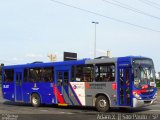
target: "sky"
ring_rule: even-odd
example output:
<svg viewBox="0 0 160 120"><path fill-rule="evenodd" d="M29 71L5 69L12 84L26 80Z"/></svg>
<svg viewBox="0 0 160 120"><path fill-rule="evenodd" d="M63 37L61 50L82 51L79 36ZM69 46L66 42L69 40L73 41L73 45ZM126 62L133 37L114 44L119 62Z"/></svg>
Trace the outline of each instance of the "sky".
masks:
<svg viewBox="0 0 160 120"><path fill-rule="evenodd" d="M117 57L133 55L136 56L144 56L152 58L155 64L156 71L159 72L160 70L160 0L118 0L119 3L114 0L56 0L69 5L74 6L74 8L55 2L55 0L0 0L0 63L4 63L5 65L30 63L36 61L40 61L49 62L47 55L50 54L57 54L57 61L63 61L63 52L65 51L78 53L78 59L87 58L93 58L95 33L95 27L92 21L100 22L99 23L96 30L97 32L97 48L97 57L106 55L106 51L110 50L112 54L112 57ZM123 8L119 7L123 5Z"/></svg>

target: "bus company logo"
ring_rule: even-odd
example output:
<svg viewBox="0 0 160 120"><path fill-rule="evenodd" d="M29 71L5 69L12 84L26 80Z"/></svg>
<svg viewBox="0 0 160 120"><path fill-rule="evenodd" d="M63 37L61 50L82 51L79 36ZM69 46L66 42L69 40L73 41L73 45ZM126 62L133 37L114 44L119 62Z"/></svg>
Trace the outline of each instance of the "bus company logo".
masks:
<svg viewBox="0 0 160 120"><path fill-rule="evenodd" d="M72 88L76 90L77 89L84 89L85 86L83 85L75 84L74 83L72 87L74 87Z"/></svg>
<svg viewBox="0 0 160 120"><path fill-rule="evenodd" d="M9 88L9 85L3 85L3 88Z"/></svg>
<svg viewBox="0 0 160 120"><path fill-rule="evenodd" d="M73 89L77 89L77 87L74 83L73 88Z"/></svg>
<svg viewBox="0 0 160 120"><path fill-rule="evenodd" d="M39 88L32 88L32 90L39 90Z"/></svg>
<svg viewBox="0 0 160 120"><path fill-rule="evenodd" d="M35 82L34 84L34 88L33 86L32 90L39 90L39 88L37 88L37 84Z"/></svg>

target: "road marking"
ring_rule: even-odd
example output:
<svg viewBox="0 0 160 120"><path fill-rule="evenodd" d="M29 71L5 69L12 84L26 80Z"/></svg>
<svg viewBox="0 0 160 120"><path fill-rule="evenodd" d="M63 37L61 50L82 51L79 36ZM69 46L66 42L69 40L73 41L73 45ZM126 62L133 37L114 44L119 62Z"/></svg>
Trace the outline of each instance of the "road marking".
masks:
<svg viewBox="0 0 160 120"><path fill-rule="evenodd" d="M43 112L47 112L49 110L39 110Z"/></svg>
<svg viewBox="0 0 160 120"><path fill-rule="evenodd" d="M66 112L58 112L64 114Z"/></svg>
<svg viewBox="0 0 160 120"><path fill-rule="evenodd" d="M64 111L58 113L65 114L73 114L75 113L67 112L62 112Z"/></svg>

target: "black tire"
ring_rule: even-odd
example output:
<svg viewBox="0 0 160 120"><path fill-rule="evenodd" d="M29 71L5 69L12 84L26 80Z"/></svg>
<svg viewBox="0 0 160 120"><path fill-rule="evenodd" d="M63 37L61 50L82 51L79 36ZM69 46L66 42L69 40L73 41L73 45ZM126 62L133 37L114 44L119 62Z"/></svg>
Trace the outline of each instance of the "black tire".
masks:
<svg viewBox="0 0 160 120"><path fill-rule="evenodd" d="M105 112L109 111L110 106L109 103L108 99L104 96L98 96L96 100L95 105L96 109L100 112Z"/></svg>
<svg viewBox="0 0 160 120"><path fill-rule="evenodd" d="M33 94L32 94L31 98L31 102L32 106L37 107L39 107L41 104L41 100L39 95L35 93Z"/></svg>

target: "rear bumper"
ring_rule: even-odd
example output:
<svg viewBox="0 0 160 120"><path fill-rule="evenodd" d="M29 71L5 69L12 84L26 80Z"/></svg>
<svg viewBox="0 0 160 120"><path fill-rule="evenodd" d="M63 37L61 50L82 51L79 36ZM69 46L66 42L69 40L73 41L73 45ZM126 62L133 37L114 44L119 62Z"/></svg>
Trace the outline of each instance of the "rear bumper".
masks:
<svg viewBox="0 0 160 120"><path fill-rule="evenodd" d="M155 99L145 100L139 100L135 98L133 98L133 108L146 106L151 105L156 101L156 97Z"/></svg>

